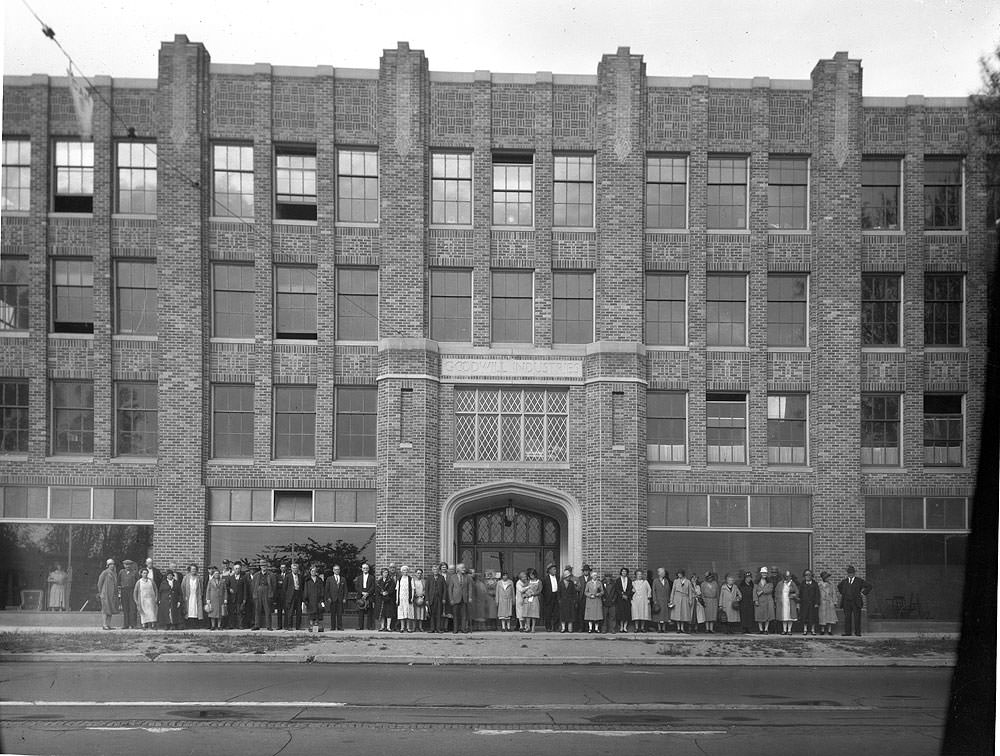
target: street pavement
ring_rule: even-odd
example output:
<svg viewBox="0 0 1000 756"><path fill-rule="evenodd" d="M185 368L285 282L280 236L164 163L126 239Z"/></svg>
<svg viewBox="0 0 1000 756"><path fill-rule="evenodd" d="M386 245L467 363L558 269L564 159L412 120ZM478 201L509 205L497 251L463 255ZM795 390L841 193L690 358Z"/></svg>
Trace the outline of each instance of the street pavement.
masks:
<svg viewBox="0 0 1000 756"><path fill-rule="evenodd" d="M359 752L389 754L605 754L669 753L673 756L731 754L882 754L889 747L908 756L938 753L951 673L946 668L497 666L464 666L175 663L167 665L92 663L6 662L0 668L0 712L4 753L90 755L141 754L238 754L242 756Z"/></svg>

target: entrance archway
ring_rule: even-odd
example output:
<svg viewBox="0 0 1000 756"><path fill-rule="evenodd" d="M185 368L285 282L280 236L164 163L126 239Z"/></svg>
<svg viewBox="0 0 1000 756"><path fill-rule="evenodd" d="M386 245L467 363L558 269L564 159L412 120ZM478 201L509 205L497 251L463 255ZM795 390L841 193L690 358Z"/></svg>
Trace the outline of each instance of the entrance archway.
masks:
<svg viewBox="0 0 1000 756"><path fill-rule="evenodd" d="M507 572L513 576L534 567L540 575L548 563L559 563L560 529L558 521L552 517L514 507L512 500L509 508L491 510L468 515L459 520L457 531L458 537L457 560L483 573L493 574Z"/></svg>
<svg viewBox="0 0 1000 756"><path fill-rule="evenodd" d="M558 546L550 545L556 563L561 566L571 565L579 570L582 553L582 514L580 506L574 497L560 490L508 479L465 489L454 494L444 504L441 517L441 555L450 562L458 561L461 556L460 540L459 523L472 516L504 510L511 505L518 512L536 516L542 529L547 518L558 528ZM543 529L541 540L540 547L546 547ZM491 537L487 520L487 540ZM494 545L492 541L486 540L483 544ZM501 546L505 536L500 533Z"/></svg>

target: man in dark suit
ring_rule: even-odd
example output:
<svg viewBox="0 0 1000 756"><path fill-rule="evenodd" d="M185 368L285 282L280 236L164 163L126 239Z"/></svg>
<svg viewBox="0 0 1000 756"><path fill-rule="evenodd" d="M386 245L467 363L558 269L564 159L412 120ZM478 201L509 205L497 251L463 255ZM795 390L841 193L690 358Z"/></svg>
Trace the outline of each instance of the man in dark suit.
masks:
<svg viewBox="0 0 1000 756"><path fill-rule="evenodd" d="M261 559L259 564L260 570L252 578L252 591L254 607L254 614L253 629L258 630L266 625L268 631L273 629L272 622L273 603L276 590L276 578L266 560Z"/></svg>
<svg viewBox="0 0 1000 756"><path fill-rule="evenodd" d="M332 567L332 574L325 579L325 598L330 611L330 630L343 630L343 609L347 594L346 580L342 577L339 564Z"/></svg>
<svg viewBox="0 0 1000 756"><path fill-rule="evenodd" d="M863 606L863 597L871 592L872 586L862 578L856 576L856 569L852 566L848 566L846 570L848 576L838 583L838 588L841 598L841 604L844 614L844 631L843 636L849 636L852 632L856 636L861 637L861 610Z"/></svg>
<svg viewBox="0 0 1000 756"><path fill-rule="evenodd" d="M463 563L458 563L454 575L449 575L447 586L448 598L453 614L453 633L469 633L470 606L472 598L472 583L471 578L467 572Z"/></svg>
<svg viewBox="0 0 1000 756"><path fill-rule="evenodd" d="M234 628L241 629L249 628L253 615L253 600L250 582L248 575L244 573L240 562L236 562L233 566L233 572L229 579L229 584L234 606Z"/></svg>
<svg viewBox="0 0 1000 756"><path fill-rule="evenodd" d="M542 618L546 631L555 631L559 624L559 579L557 565L549 564L546 569L546 574L542 579Z"/></svg>
<svg viewBox="0 0 1000 756"><path fill-rule="evenodd" d="M430 632L440 633L444 631L443 605L446 593L446 581L441 568L447 569L447 564L433 565L431 569L431 573L427 580L427 592L426 596L427 606L430 621L429 626Z"/></svg>
<svg viewBox="0 0 1000 756"><path fill-rule="evenodd" d="M374 618L373 595L375 591L375 579L370 570L370 565L364 562L361 566L361 573L355 578L354 589L357 595L358 605L358 630L374 629Z"/></svg>
<svg viewBox="0 0 1000 756"><path fill-rule="evenodd" d="M303 592L305 581L297 562L292 562L291 571L286 577L283 597L284 605L284 631L293 629L297 630L301 629Z"/></svg>
<svg viewBox="0 0 1000 756"><path fill-rule="evenodd" d="M284 599L285 583L288 576L288 563L282 562L279 567L279 571L275 577L275 582L274 605L277 614L275 626L279 631L284 628L284 620L285 606Z"/></svg>
<svg viewBox="0 0 1000 756"><path fill-rule="evenodd" d="M576 578L578 600L576 612L576 632L585 632L585 625L584 617L586 602L586 584L590 579L592 570L588 564L584 564L581 570L582 574Z"/></svg>

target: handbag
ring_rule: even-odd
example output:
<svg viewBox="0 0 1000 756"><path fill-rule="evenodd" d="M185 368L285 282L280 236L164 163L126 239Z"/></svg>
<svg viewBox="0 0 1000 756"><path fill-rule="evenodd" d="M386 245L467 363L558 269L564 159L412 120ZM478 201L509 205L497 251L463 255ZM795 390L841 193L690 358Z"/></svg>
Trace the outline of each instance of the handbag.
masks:
<svg viewBox="0 0 1000 756"><path fill-rule="evenodd" d="M733 610L739 610L740 607L739 602L734 600L731 605Z"/></svg>
<svg viewBox="0 0 1000 756"><path fill-rule="evenodd" d="M655 601L651 601L651 610L653 614L659 614L661 610L661 606Z"/></svg>
<svg viewBox="0 0 1000 756"><path fill-rule="evenodd" d="M722 623L728 623L728 616L726 610L720 607L718 615L718 621Z"/></svg>
<svg viewBox="0 0 1000 756"><path fill-rule="evenodd" d="M204 610L206 613L210 613L212 611L212 607L211 602L207 601L206 601L204 605Z"/></svg>
<svg viewBox="0 0 1000 756"><path fill-rule="evenodd" d="M359 611L366 611L370 605L368 597L359 597L357 601L357 607Z"/></svg>
<svg viewBox="0 0 1000 756"><path fill-rule="evenodd" d="M415 606L421 607L425 606L425 599L424 595L417 595L414 600Z"/></svg>

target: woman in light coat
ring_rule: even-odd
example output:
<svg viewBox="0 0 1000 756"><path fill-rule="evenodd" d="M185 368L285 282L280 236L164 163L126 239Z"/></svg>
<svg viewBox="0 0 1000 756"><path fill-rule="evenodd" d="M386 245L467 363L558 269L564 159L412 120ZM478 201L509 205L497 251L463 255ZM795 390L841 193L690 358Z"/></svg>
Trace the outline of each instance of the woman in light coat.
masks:
<svg viewBox="0 0 1000 756"><path fill-rule="evenodd" d="M694 598L693 608L694 612L693 617L693 632L698 633L700 627L704 625L706 618L704 606L704 601L701 589L701 578L696 574L691 575L691 582L693 589L693 600Z"/></svg>
<svg viewBox="0 0 1000 756"><path fill-rule="evenodd" d="M415 570L413 581L413 621L418 631L423 631L427 615L426 595L427 589L427 583L423 576L423 571L419 568Z"/></svg>
<svg viewBox="0 0 1000 756"><path fill-rule="evenodd" d="M528 569L527 577L528 581L526 587L522 590L523 606L523 616L525 620L525 632L534 632L536 620L540 618L540 610L542 587L542 583L535 568Z"/></svg>
<svg viewBox="0 0 1000 756"><path fill-rule="evenodd" d="M189 629L200 626L203 616L203 591L201 579L198 573L198 567L194 564L189 564L187 573L183 578L181 587L183 606L183 612L186 627Z"/></svg>
<svg viewBox="0 0 1000 756"><path fill-rule="evenodd" d="M396 587L396 617L399 621L399 632L412 632L414 619L413 588L413 579L409 574L409 569L407 565L401 565L400 573Z"/></svg>
<svg viewBox="0 0 1000 756"><path fill-rule="evenodd" d="M651 614L651 620L657 623L657 630L662 633L666 631L666 625L670 617L669 605L672 585L665 569L661 567L657 569L657 575L653 580L651 585L653 598L653 604Z"/></svg>
<svg viewBox="0 0 1000 756"><path fill-rule="evenodd" d="M147 630L156 628L158 609L156 585L150 576L148 569L143 568L133 590L133 594L141 625Z"/></svg>
<svg viewBox="0 0 1000 756"><path fill-rule="evenodd" d="M791 635L791 628L797 618L798 613L799 591L790 571L786 570L781 581L774 587L774 598L776 614L776 619L782 623L782 635Z"/></svg>
<svg viewBox="0 0 1000 756"><path fill-rule="evenodd" d="M519 631L524 632L527 627L527 620L526 613L527 605L526 598L524 594L530 584L526 572L522 571L519 575L515 587L515 600L514 607L519 626Z"/></svg>
<svg viewBox="0 0 1000 756"><path fill-rule="evenodd" d="M218 567L212 565L209 569L210 576L205 588L206 613L210 621L210 630L220 630L221 621L226 615L226 586L221 577Z"/></svg>
<svg viewBox="0 0 1000 756"><path fill-rule="evenodd" d="M68 573L63 570L60 564L57 563L47 577L47 584L49 585L48 602L48 609L51 611L66 611L68 606L66 592L66 585L68 578Z"/></svg>
<svg viewBox="0 0 1000 756"><path fill-rule="evenodd" d="M758 626L758 632L762 634L768 634L768 624L775 619L774 595L774 586L768 579L768 571L767 567L762 567L757 581L754 585L753 597L755 610L755 620Z"/></svg>
<svg viewBox="0 0 1000 756"><path fill-rule="evenodd" d="M511 631L511 617L514 612L515 604L515 586L508 573L504 571L496 585L495 595L496 607L496 612L499 622L501 631Z"/></svg>
<svg viewBox="0 0 1000 756"><path fill-rule="evenodd" d="M730 573L725 576L725 582L720 588L718 604L718 621L722 623L726 634L732 634L740 624L740 606L742 599L740 588L736 585L734 576Z"/></svg>
<svg viewBox="0 0 1000 756"><path fill-rule="evenodd" d="M669 605L671 620L676 624L678 632L688 633L688 625L693 621L694 589L684 570L678 570L672 586Z"/></svg>
<svg viewBox="0 0 1000 756"><path fill-rule="evenodd" d="M836 585L829 581L830 573L824 570L820 574L820 580L818 584L820 595L819 615L818 622L820 627L819 634L833 636L833 629L838 620L836 610L836 605L838 593Z"/></svg>
<svg viewBox="0 0 1000 756"><path fill-rule="evenodd" d="M705 577L700 586L701 595L703 602L703 607L705 619L705 628L707 633L714 633L715 624L718 618L720 589L718 584L717 577L714 572L709 571L705 573Z"/></svg>
<svg viewBox="0 0 1000 756"><path fill-rule="evenodd" d="M634 624L634 632L647 632L647 625L651 617L651 609L650 605L652 594L651 585L647 582L645 571L637 569L633 574L633 592L631 602L631 617Z"/></svg>
<svg viewBox="0 0 1000 756"><path fill-rule="evenodd" d="M600 632L600 627L604 618L604 610L603 601L605 589L596 569L591 575L584 588L585 598L584 619L588 624L588 633Z"/></svg>

